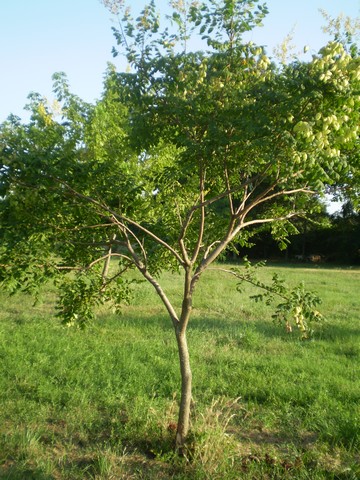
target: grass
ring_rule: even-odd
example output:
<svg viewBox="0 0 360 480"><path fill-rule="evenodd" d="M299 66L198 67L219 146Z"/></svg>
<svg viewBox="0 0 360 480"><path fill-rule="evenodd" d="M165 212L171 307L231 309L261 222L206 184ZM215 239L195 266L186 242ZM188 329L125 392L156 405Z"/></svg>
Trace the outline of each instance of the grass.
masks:
<svg viewBox="0 0 360 480"><path fill-rule="evenodd" d="M1 294L0 331L0 479L18 480L135 479L325 479L354 480L360 477L360 430L359 331L360 303L358 299L360 270L289 267L264 267L262 275L268 279L275 269L292 285L304 279L307 287L317 291L323 299L322 311L328 319L311 341L302 341L294 334L290 335L271 321L271 307L250 301L251 287L243 294L236 293L233 279L217 272L208 272L199 287L194 303L194 314L188 333L194 380L194 401L192 431L187 458L177 459L172 450L180 382L176 345L170 321L150 287L144 284L135 292L133 304L125 308L121 317L101 311L95 324L84 331L62 327L54 316L52 288L43 292L42 301L34 308L29 297L19 295L9 298ZM170 274L163 274L162 280L175 304L181 303L181 278Z"/></svg>

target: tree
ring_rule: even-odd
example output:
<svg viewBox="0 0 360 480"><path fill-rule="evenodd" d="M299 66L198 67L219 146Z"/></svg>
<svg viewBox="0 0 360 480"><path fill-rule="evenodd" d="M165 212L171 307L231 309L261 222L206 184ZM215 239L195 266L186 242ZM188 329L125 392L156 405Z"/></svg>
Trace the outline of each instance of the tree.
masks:
<svg viewBox="0 0 360 480"><path fill-rule="evenodd" d="M341 43L345 49L354 59L359 57L360 21L359 17L353 19L342 14L333 19L325 10L320 10L326 22L326 26L322 28L324 32L332 35L336 42ZM350 161L354 167L349 175L344 177L338 182L332 185L328 190L335 200L341 201L347 204L351 203L355 209L359 210L360 190L359 192L360 180L359 176L360 166L359 144L357 141L356 148L348 150L348 154L353 157Z"/></svg>
<svg viewBox="0 0 360 480"><path fill-rule="evenodd" d="M355 170L348 153L356 147L359 125L359 62L338 43L330 42L309 62L296 61L279 67L270 61L263 48L244 41L243 34L260 23L267 12L265 7L249 0L209 0L203 3L172 1L172 29L161 30L154 2L150 2L135 21L122 2L104 2L113 7L117 4L124 14L120 29L114 31L119 46L126 54L131 71L119 74L109 66L102 99L94 106L87 105L71 94L64 75L56 74L54 89L61 107L52 109L40 95L31 98L32 119L24 126L17 118L11 118L1 126L1 280L12 292L18 289L33 290L52 277L60 287L59 314L68 323L84 324L93 314L93 306L109 300L116 308L129 298L132 280L123 273L134 267L154 288L166 308L174 328L179 354L182 384L176 444L179 451L183 448L188 434L192 389L192 378L186 334L191 315L194 292L203 273L210 268L223 252L237 243L246 245L259 228L269 226L274 237L285 246L287 236L295 231L292 220L305 211L307 198ZM315 309L318 299L299 288L289 292L276 277L271 286L261 285L248 269L228 271L240 281L254 282L269 294L276 293L282 298L276 314L288 323L292 318L304 333L307 321L319 319L320 314ZM159 275L163 269L181 270L184 281L181 307L174 306L160 284ZM202 39L204 51L189 51L190 38L196 34ZM109 260L115 258L118 262L109 270Z"/></svg>

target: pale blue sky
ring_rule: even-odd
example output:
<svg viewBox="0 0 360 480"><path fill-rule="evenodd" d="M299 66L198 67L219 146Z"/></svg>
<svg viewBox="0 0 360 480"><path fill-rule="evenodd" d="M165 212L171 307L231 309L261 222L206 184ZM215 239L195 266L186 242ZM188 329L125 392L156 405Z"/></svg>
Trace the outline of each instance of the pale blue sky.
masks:
<svg viewBox="0 0 360 480"><path fill-rule="evenodd" d="M27 101L27 96L32 90L51 98L52 84L51 77L54 72L66 71L73 92L88 101L93 101L101 95L103 74L109 61L121 67L121 60L112 58L111 49L115 42L111 30L112 22L110 14L98 0L0 0L0 56L1 64L0 87L0 122L4 120L11 112L25 118L27 114L22 110ZM360 0L267 0L270 13L266 19L264 28L256 30L250 35L255 43L267 45L269 53L295 27L294 41L300 49L305 45L309 45L313 51L317 51L326 41L327 37L320 30L324 21L317 9L322 8L333 16L337 16L341 12L352 17L360 16ZM129 0L136 10L145 4L145 0ZM162 11L167 4L167 0L158 0L157 4Z"/></svg>

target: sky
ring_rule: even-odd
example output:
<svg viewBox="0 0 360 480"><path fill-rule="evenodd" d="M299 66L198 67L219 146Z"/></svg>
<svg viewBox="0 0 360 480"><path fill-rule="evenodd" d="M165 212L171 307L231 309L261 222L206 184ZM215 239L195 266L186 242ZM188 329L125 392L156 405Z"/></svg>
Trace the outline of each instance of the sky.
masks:
<svg viewBox="0 0 360 480"><path fill-rule="evenodd" d="M63 70L67 74L72 91L87 101L93 102L101 96L104 74L108 62L112 62L120 69L125 67L121 59L112 57L111 50L115 42L111 29L115 20L99 0L0 0L0 57L1 63L0 86L0 122L4 121L11 112L23 118L27 115L23 110L29 92L38 92L51 100L52 96L52 74ZM342 13L353 18L360 15L360 0L268 0L267 4L270 12L264 22L264 27L257 29L250 34L252 40L256 43L266 45L269 53L294 29L293 43L301 50L305 45L310 45L310 51L315 53L329 38L320 30L325 21L319 12L320 8L325 9L332 17ZM128 2L136 11L145 5L145 0L132 0ZM168 0L157 0L157 6L163 10Z"/></svg>
<svg viewBox="0 0 360 480"><path fill-rule="evenodd" d="M1 63L0 86L0 122L4 121L8 115L12 113L26 119L27 113L23 110L29 92L37 92L52 100L52 74L63 70L67 75L72 92L87 101L93 102L101 96L104 74L108 62L113 62L119 69L126 68L121 59L112 57L111 50L115 43L111 29L115 20L99 0L0 0L0 57ZM253 31L250 36L254 43L266 45L269 53L294 29L293 43L301 50L305 45L310 45L310 52L315 53L329 38L320 30L325 21L319 12L320 7L334 17L341 13L354 18L360 15L360 0L266 0L270 12L264 22L264 27ZM146 0L128 0L135 12L144 6ZM161 11L168 5L168 0L157 0L156 3Z"/></svg>

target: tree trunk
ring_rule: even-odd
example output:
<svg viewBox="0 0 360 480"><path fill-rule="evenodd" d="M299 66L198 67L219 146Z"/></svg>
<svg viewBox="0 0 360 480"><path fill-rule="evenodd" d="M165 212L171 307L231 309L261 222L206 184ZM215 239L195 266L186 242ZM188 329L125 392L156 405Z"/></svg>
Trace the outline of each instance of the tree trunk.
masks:
<svg viewBox="0 0 360 480"><path fill-rule="evenodd" d="M186 336L186 332L179 329L176 333L180 363L181 379L181 397L176 439L176 449L181 455L189 431L190 411L192 395L192 375L190 365L190 360Z"/></svg>

